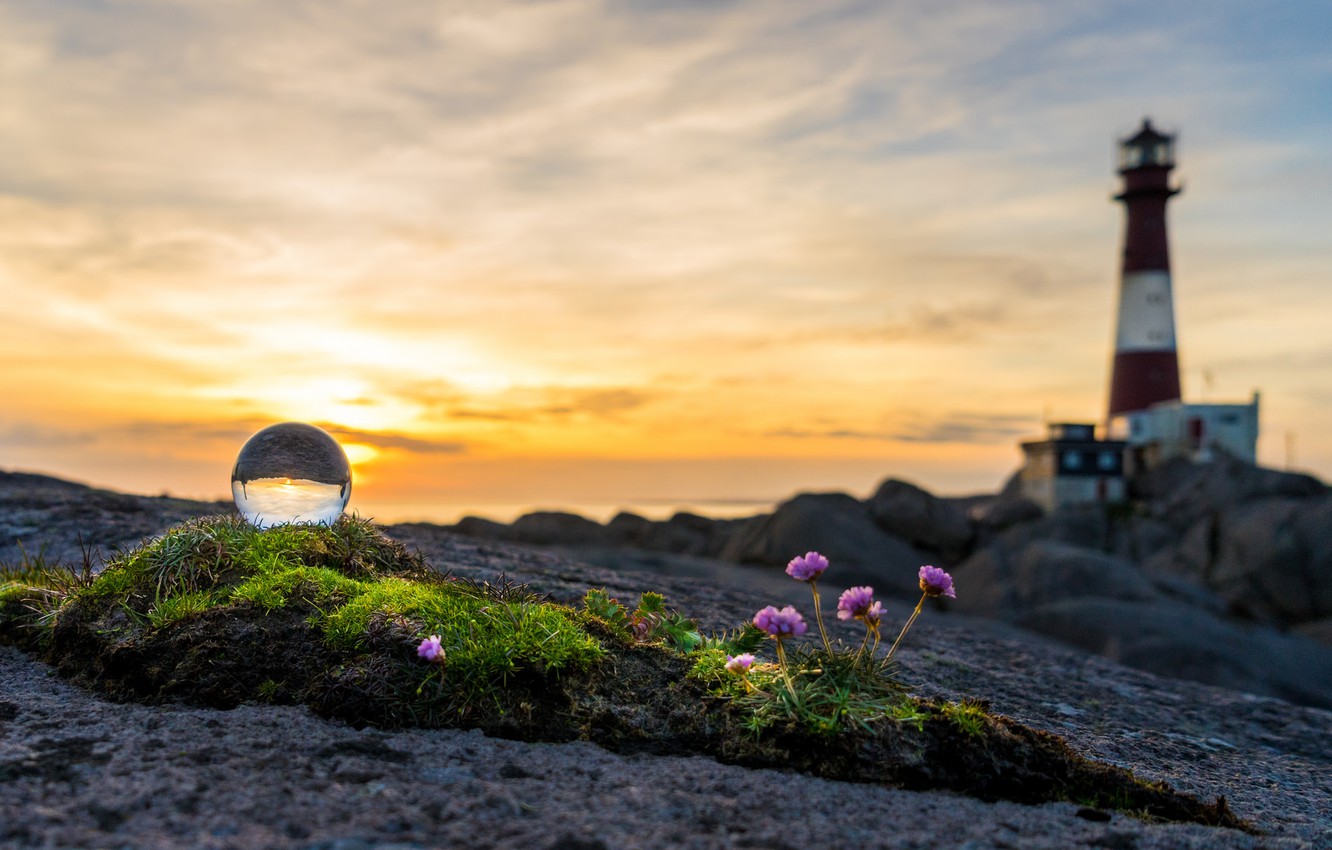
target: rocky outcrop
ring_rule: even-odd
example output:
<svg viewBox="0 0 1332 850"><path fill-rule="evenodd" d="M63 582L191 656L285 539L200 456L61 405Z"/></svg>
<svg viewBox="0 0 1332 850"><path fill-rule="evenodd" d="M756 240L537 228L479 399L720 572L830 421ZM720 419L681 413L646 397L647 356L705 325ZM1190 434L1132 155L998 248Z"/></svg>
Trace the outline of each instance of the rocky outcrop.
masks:
<svg viewBox="0 0 1332 850"><path fill-rule="evenodd" d="M0 563L18 563L29 557L52 563L82 564L85 557L96 567L117 548L130 547L171 525L197 515L235 512L234 504L180 499L166 495L146 496L118 493L36 474L0 471Z"/></svg>
<svg viewBox="0 0 1332 850"><path fill-rule="evenodd" d="M541 511L522 515L511 526L474 516L467 516L454 526L453 530L472 537L544 545L564 546L577 545L602 545L610 539L607 529L600 524L579 515L565 512Z"/></svg>
<svg viewBox="0 0 1332 850"><path fill-rule="evenodd" d="M837 579L844 584L870 584L883 593L908 598L919 597L916 574L919 566L929 560L928 556L901 539L882 530L873 520L865 504L847 495L838 493L800 494L779 506L774 513L747 521L734 533L721 553L722 559L733 563L784 567L791 558L810 550L821 552L837 565Z"/></svg>
<svg viewBox="0 0 1332 850"><path fill-rule="evenodd" d="M975 528L977 538L982 540L989 539L1010 528L1039 519L1046 513L1036 502L1017 495L1004 494L999 496L977 497L963 501L969 520Z"/></svg>
<svg viewBox="0 0 1332 850"><path fill-rule="evenodd" d="M884 481L866 503L870 517L879 528L921 550L938 554L941 562L945 564L955 563L967 554L975 536L975 530L964 509L949 500L939 498L912 484L894 478Z"/></svg>
<svg viewBox="0 0 1332 850"><path fill-rule="evenodd" d="M1037 539L1016 549L1001 543L979 552L954 570L957 586L966 588L949 607L971 615L998 619L1141 669L1332 708L1332 653L1308 638L1230 621L1221 614L1224 606L1201 587L1178 581L1153 581L1130 561L1068 543Z"/></svg>
<svg viewBox="0 0 1332 850"><path fill-rule="evenodd" d="M1052 514L1037 514L982 534L981 541L982 547L995 540L1001 540L1010 548L1019 548L1034 541L1051 541L1069 543L1136 562L1179 543L1180 533L1163 521L1138 511L1113 510L1100 505L1071 506Z"/></svg>
<svg viewBox="0 0 1332 850"><path fill-rule="evenodd" d="M1277 497L1235 504L1196 521L1177 546L1159 552L1144 563L1148 571L1186 576L1207 585L1225 600L1231 611L1245 618L1287 626L1310 622L1332 616L1332 510L1332 495L1310 498Z"/></svg>
<svg viewBox="0 0 1332 850"><path fill-rule="evenodd" d="M955 570L957 580L966 582L970 590L953 603L962 612L1017 622L1033 609L1071 599L1091 597L1129 601L1146 601L1157 597L1157 591L1141 572L1131 564L1115 557L1066 543L1051 541L1036 541L1011 554L1005 546L995 546L978 553Z"/></svg>
<svg viewBox="0 0 1332 850"><path fill-rule="evenodd" d="M1297 499L1319 498L1328 495L1328 487L1312 476L1286 472L1257 466L1218 451L1210 462L1199 463L1177 458L1133 479L1131 495L1154 515L1182 532L1204 518L1238 505L1277 497Z"/></svg>

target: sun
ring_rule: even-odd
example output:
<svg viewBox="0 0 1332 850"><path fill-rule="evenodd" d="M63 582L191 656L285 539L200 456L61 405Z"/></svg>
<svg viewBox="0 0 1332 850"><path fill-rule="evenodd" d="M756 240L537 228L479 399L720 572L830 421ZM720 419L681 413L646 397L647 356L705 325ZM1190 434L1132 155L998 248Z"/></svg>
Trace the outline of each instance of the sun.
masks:
<svg viewBox="0 0 1332 850"><path fill-rule="evenodd" d="M376 459L380 454L379 450L372 446L361 443L345 443L341 446L353 470L368 465Z"/></svg>

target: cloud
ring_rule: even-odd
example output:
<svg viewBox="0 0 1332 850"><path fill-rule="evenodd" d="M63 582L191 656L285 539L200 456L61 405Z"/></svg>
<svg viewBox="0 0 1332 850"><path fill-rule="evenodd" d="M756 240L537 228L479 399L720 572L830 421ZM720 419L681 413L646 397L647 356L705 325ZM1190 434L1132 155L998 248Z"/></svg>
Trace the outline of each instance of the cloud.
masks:
<svg viewBox="0 0 1332 850"><path fill-rule="evenodd" d="M467 452L467 445L461 441L424 438L389 432L378 432L353 429L330 423L319 423L319 426L336 438L349 442L364 444L377 448L398 450L416 454L463 454Z"/></svg>
<svg viewBox="0 0 1332 850"><path fill-rule="evenodd" d="M475 401L462 402L459 406L449 408L446 415L452 418L498 422L531 423L558 421L577 416L613 420L647 405L663 397L663 393L653 389L544 387L540 388L517 388L500 394L486 407L469 406Z"/></svg>
<svg viewBox="0 0 1332 850"><path fill-rule="evenodd" d="M123 445L126 441L139 445L160 445L180 447L212 443L233 444L237 450L257 431L275 423L269 418L242 418L229 420L134 421L110 424L95 430L67 430L37 427L23 422L0 432L0 444L18 446L63 446L102 443L108 445ZM356 429L329 422L317 422L317 426L325 430L336 439L417 454L463 454L468 450L465 442L407 435L393 432Z"/></svg>
<svg viewBox="0 0 1332 850"><path fill-rule="evenodd" d="M66 430L48 427L26 422L21 422L0 429L0 445L13 449L46 448L64 448L89 444L97 440L96 432L89 431Z"/></svg>
<svg viewBox="0 0 1332 850"><path fill-rule="evenodd" d="M1032 416L977 413L973 414L948 414L933 422L923 422L896 432L893 438L905 442L944 443L969 443L988 444L1012 442L1016 437L1034 433L1038 425L1037 418Z"/></svg>
<svg viewBox="0 0 1332 850"><path fill-rule="evenodd" d="M1010 443L1018 436L1034 433L1038 424L1032 416L979 413L955 413L942 415L938 420L931 420L920 414L906 416L910 425L873 430L838 427L808 429L798 428L775 429L764 434L771 437L797 439L868 441L903 443L985 444Z"/></svg>

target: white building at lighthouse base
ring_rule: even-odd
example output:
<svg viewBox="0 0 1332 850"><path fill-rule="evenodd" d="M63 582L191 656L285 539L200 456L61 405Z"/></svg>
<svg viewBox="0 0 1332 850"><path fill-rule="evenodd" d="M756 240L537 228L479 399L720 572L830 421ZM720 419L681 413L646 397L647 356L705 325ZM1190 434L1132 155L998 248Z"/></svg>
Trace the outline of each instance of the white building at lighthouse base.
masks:
<svg viewBox="0 0 1332 850"><path fill-rule="evenodd" d="M1127 441L1126 473L1130 474L1152 468L1172 458L1182 457L1201 462L1209 461L1217 450L1249 463L1256 463L1256 452L1259 429L1259 393L1255 392L1249 403L1187 403L1180 400L1161 402L1146 409L1125 414L1112 420L1109 430L1111 434Z"/></svg>

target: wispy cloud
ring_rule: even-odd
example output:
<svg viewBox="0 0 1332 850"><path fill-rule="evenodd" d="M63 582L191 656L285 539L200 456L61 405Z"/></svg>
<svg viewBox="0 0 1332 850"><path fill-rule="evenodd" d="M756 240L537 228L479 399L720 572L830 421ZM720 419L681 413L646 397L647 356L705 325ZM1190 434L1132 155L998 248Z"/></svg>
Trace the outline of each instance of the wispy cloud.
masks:
<svg viewBox="0 0 1332 850"><path fill-rule="evenodd" d="M398 450L418 454L461 454L467 451L467 445L460 441L436 440L419 438L396 433L372 432L349 428L332 423L318 423L321 427L340 440L367 445L377 448Z"/></svg>
<svg viewBox="0 0 1332 850"><path fill-rule="evenodd" d="M895 443L933 443L970 445L997 444L1011 445L1016 437L1033 434L1038 423L1033 417L1018 415L1000 415L982 412L970 413L952 412L935 417L918 414L906 416L907 424L874 430L839 427L773 429L766 436L806 440L873 441Z"/></svg>
<svg viewBox="0 0 1332 850"><path fill-rule="evenodd" d="M574 388L550 387L546 388L516 388L489 398L487 407L470 407L464 405L445 409L447 416L457 419L533 423L565 419L569 417L582 415L594 418L615 419L639 409L661 397L661 393L650 389L612 388Z"/></svg>

